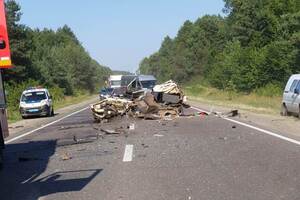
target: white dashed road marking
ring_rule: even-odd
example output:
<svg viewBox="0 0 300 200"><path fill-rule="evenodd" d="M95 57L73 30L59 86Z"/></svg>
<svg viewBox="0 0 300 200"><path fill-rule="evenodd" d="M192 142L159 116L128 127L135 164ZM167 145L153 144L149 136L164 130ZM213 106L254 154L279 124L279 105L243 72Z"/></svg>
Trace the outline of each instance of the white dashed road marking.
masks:
<svg viewBox="0 0 300 200"><path fill-rule="evenodd" d="M127 145L126 144L123 158L123 162L130 162L132 161L133 153L133 145Z"/></svg>

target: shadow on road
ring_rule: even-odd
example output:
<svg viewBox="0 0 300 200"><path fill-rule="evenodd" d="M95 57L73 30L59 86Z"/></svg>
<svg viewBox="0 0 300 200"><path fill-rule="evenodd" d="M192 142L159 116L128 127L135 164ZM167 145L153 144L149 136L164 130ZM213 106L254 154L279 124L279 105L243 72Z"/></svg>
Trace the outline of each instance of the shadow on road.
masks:
<svg viewBox="0 0 300 200"><path fill-rule="evenodd" d="M102 171L102 169L91 169L68 171L60 171L58 170L53 173L47 173L46 169L50 158L55 153L56 141L38 141L36 142L30 142L18 144L11 144L7 145L5 155L6 155L5 160L6 163L2 171L0 171L0 199L7 200L37 200L41 197L51 194L63 192L78 191L82 190L86 185Z"/></svg>

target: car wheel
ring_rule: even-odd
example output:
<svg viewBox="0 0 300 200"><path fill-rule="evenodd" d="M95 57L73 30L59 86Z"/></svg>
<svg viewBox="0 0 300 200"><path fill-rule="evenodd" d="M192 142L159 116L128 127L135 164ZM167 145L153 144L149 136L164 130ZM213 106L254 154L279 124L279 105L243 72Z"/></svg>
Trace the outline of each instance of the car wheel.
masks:
<svg viewBox="0 0 300 200"><path fill-rule="evenodd" d="M51 117L51 107L48 107L47 110L47 117Z"/></svg>
<svg viewBox="0 0 300 200"><path fill-rule="evenodd" d="M27 117L23 115L22 116L21 115L22 119L26 119Z"/></svg>
<svg viewBox="0 0 300 200"><path fill-rule="evenodd" d="M283 104L282 103L281 110L280 114L283 116L288 116L288 111L285 105Z"/></svg>
<svg viewBox="0 0 300 200"><path fill-rule="evenodd" d="M53 109L52 107L51 116L54 116L55 115L54 111L54 107Z"/></svg>
<svg viewBox="0 0 300 200"><path fill-rule="evenodd" d="M0 171L3 167L3 159L4 161L3 154L3 150L0 146L1 150L0 148Z"/></svg>
<svg viewBox="0 0 300 200"><path fill-rule="evenodd" d="M300 118L300 106L299 104L298 113L298 118Z"/></svg>

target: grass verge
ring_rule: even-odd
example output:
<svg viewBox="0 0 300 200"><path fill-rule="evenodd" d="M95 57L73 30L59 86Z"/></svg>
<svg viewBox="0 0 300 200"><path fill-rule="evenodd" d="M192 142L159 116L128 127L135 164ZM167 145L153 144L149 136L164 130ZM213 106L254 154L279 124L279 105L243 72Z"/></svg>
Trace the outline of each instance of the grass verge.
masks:
<svg viewBox="0 0 300 200"><path fill-rule="evenodd" d="M254 92L249 94L243 94L231 91L220 90L199 84L194 83L183 87L185 93L189 98L191 100L213 105L240 109L255 112L267 114L278 114L280 111L282 96L277 95L273 96L263 96Z"/></svg>

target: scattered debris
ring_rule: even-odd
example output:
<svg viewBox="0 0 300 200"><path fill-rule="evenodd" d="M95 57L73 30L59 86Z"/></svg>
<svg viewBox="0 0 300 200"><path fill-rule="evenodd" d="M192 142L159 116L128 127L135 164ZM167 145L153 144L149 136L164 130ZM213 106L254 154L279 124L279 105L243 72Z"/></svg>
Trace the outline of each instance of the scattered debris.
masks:
<svg viewBox="0 0 300 200"><path fill-rule="evenodd" d="M197 114L201 116L207 116L210 115L206 112L198 112Z"/></svg>
<svg viewBox="0 0 300 200"><path fill-rule="evenodd" d="M157 120L161 119L159 115L155 114L146 114L145 116L144 114L144 119L147 120Z"/></svg>
<svg viewBox="0 0 300 200"><path fill-rule="evenodd" d="M219 112L215 112L217 111L211 112L211 113L221 118L228 117L234 117L239 115L239 114L238 110L232 110L230 111L225 113Z"/></svg>
<svg viewBox="0 0 300 200"><path fill-rule="evenodd" d="M152 136L157 137L164 137L164 135L160 134L155 134Z"/></svg>
<svg viewBox="0 0 300 200"><path fill-rule="evenodd" d="M121 134L124 132L114 130L106 129L102 129L100 130L106 134L112 135L113 134Z"/></svg>
<svg viewBox="0 0 300 200"><path fill-rule="evenodd" d="M229 117L234 117L238 115L239 115L238 110L232 110L224 114L224 116Z"/></svg>
<svg viewBox="0 0 300 200"><path fill-rule="evenodd" d="M104 119L109 119L115 117L119 115L124 115L128 111L130 107L131 101L125 99L115 98L107 98L109 99L105 99L95 104L91 105L91 109L93 113L94 117L95 120L99 122L103 120Z"/></svg>
<svg viewBox="0 0 300 200"><path fill-rule="evenodd" d="M156 85L153 89L154 92L161 93L171 94L180 95L183 99L183 93L177 84L171 80L168 81L162 84L158 85Z"/></svg>
<svg viewBox="0 0 300 200"><path fill-rule="evenodd" d="M135 124L133 123L132 122L129 126L129 130L134 130L135 128Z"/></svg>
<svg viewBox="0 0 300 200"><path fill-rule="evenodd" d="M225 135L225 137L219 137L220 140L222 140L226 141L228 139Z"/></svg>
<svg viewBox="0 0 300 200"><path fill-rule="evenodd" d="M83 125L79 126L68 126L66 127L62 126L58 129L61 130L66 130L71 129L82 128L85 126Z"/></svg>
<svg viewBox="0 0 300 200"><path fill-rule="evenodd" d="M231 127L234 129L237 127L234 125Z"/></svg>
<svg viewBox="0 0 300 200"><path fill-rule="evenodd" d="M72 159L72 157L66 153L63 153L61 157L62 160L64 161Z"/></svg>
<svg viewBox="0 0 300 200"><path fill-rule="evenodd" d="M224 117L222 112L212 111L214 112L210 112L216 116L221 118Z"/></svg>
<svg viewBox="0 0 300 200"><path fill-rule="evenodd" d="M57 142L57 145L55 146L60 147L62 147L75 145L84 144L92 143L97 140L99 139L99 134L95 134L97 135L87 136L83 138L77 138L76 134L75 136L74 134L72 138L59 139Z"/></svg>
<svg viewBox="0 0 300 200"><path fill-rule="evenodd" d="M149 148L149 145L143 144L145 143L140 144L145 148Z"/></svg>
<svg viewBox="0 0 300 200"><path fill-rule="evenodd" d="M94 118L96 122L101 122L119 116L123 116L125 115L136 118L141 118L147 120L156 120L160 119L165 120L172 120L174 119L183 113L183 108L189 108L190 106L185 103L186 99L182 91L176 83L172 81L168 81L163 84L157 85L153 88L153 92L147 92L146 94L143 92L137 92L132 95L130 100L128 99L118 97L105 99L95 104L91 105L91 109L93 113Z"/></svg>

